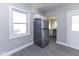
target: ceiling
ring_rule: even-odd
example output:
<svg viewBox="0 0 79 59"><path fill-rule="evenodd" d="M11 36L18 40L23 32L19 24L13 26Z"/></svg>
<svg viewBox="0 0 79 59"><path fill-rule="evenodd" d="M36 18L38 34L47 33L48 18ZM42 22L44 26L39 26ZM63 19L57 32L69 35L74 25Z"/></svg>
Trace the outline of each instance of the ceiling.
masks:
<svg viewBox="0 0 79 59"><path fill-rule="evenodd" d="M65 3L30 3L31 6L43 12L46 11L53 9L60 6L65 5Z"/></svg>

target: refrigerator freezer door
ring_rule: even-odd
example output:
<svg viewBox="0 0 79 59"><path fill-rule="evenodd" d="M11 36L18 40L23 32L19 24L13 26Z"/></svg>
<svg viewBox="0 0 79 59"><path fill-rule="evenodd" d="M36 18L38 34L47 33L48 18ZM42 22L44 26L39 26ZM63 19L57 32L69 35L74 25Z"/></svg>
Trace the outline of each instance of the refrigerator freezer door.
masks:
<svg viewBox="0 0 79 59"><path fill-rule="evenodd" d="M42 28L49 28L49 24L48 20L42 20Z"/></svg>

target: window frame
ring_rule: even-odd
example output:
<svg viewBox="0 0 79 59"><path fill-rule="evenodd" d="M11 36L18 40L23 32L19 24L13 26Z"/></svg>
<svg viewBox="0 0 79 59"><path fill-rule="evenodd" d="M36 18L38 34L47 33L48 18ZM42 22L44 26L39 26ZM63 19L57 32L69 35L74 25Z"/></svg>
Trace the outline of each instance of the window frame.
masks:
<svg viewBox="0 0 79 59"><path fill-rule="evenodd" d="M28 10L24 10L20 8L18 8L14 6L9 6L9 39L12 39L21 37L30 35L30 12ZM26 16L27 20L26 18L26 33L18 34L15 35L14 32L13 28L14 30L13 25L14 25L13 20L13 11L14 11L26 14L27 18Z"/></svg>

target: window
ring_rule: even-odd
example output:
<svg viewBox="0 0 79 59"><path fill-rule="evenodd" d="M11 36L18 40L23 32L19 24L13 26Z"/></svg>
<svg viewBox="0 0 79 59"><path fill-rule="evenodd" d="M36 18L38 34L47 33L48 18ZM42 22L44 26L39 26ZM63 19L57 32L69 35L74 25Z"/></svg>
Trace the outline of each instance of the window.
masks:
<svg viewBox="0 0 79 59"><path fill-rule="evenodd" d="M75 15L73 16L72 17L72 31L79 31L79 15Z"/></svg>
<svg viewBox="0 0 79 59"><path fill-rule="evenodd" d="M22 10L11 6L10 9L10 15L9 28L9 33L10 39L16 38L19 37L24 36L29 34L29 22L30 18L29 13L30 12Z"/></svg>

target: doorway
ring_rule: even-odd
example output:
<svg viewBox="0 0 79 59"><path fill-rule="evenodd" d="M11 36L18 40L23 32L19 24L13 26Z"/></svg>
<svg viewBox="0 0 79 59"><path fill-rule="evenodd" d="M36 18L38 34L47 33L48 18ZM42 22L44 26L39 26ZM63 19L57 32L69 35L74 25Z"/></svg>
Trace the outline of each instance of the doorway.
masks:
<svg viewBox="0 0 79 59"><path fill-rule="evenodd" d="M49 23L49 36L55 38L57 37L57 21L56 16L50 16L48 17Z"/></svg>

